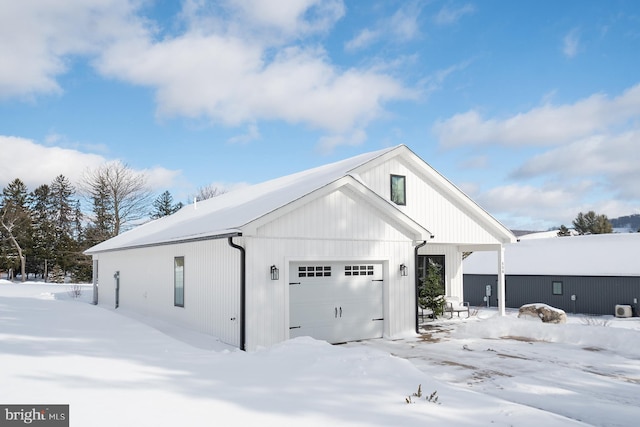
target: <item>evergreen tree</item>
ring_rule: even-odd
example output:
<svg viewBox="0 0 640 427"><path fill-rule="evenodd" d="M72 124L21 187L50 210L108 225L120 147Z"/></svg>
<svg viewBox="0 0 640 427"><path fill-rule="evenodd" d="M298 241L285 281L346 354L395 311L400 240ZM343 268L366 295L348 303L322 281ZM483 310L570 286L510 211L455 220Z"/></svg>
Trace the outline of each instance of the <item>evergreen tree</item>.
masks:
<svg viewBox="0 0 640 427"><path fill-rule="evenodd" d="M557 234L557 236L562 237L566 236L570 236L571 234L570 230L564 225L561 225L559 230Z"/></svg>
<svg viewBox="0 0 640 427"><path fill-rule="evenodd" d="M112 212L112 202L109 195L108 189L105 184L100 184L93 189L90 198L93 206L92 208L93 214L89 224L85 230L85 240L88 247L92 246L115 236L115 229L114 220Z"/></svg>
<svg viewBox="0 0 640 427"><path fill-rule="evenodd" d="M183 207L183 204L180 202L176 204L173 203L173 198L169 191L165 191L153 202L153 206L154 210L150 214L152 219L156 219L173 214Z"/></svg>
<svg viewBox="0 0 640 427"><path fill-rule="evenodd" d="M49 279L52 283L64 283L65 279L65 274L63 270L58 264L54 265L51 271Z"/></svg>
<svg viewBox="0 0 640 427"><path fill-rule="evenodd" d="M49 185L43 184L30 193L29 198L29 206L31 213L33 230L32 235L33 239L32 243L32 247L34 262L32 269L37 274L41 274L44 279L47 274L47 265L54 259L54 249L56 237L53 221L54 214L51 203L51 194Z"/></svg>
<svg viewBox="0 0 640 427"><path fill-rule="evenodd" d="M600 234L611 233L613 232L613 228L606 215L597 215L594 211L590 211L584 215L581 211L573 222L574 227L579 234Z"/></svg>
<svg viewBox="0 0 640 427"><path fill-rule="evenodd" d="M444 295L445 291L441 273L442 267L433 261L429 260L426 277L423 280L419 288L418 304L422 308L432 310L434 318L436 318L444 313L445 303Z"/></svg>
<svg viewBox="0 0 640 427"><path fill-rule="evenodd" d="M54 255L55 262L63 271L66 274L74 264L79 248L73 234L74 226L75 201L71 198L75 193L75 189L70 183L68 179L62 175L58 175L51 184L51 203L53 214L52 222L53 222L55 234Z"/></svg>

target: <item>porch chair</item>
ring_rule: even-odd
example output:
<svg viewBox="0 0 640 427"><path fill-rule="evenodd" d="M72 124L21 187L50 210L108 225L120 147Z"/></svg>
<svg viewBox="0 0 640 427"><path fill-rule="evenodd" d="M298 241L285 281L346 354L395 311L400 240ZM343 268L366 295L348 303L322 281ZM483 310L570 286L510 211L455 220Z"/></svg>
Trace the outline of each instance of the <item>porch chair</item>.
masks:
<svg viewBox="0 0 640 427"><path fill-rule="evenodd" d="M430 317L433 321L436 318L432 315L434 314L432 310L428 308L421 307L418 303L418 309L419 317L423 323L425 319L425 316Z"/></svg>
<svg viewBox="0 0 640 427"><path fill-rule="evenodd" d="M467 318L470 318L469 303L467 302L461 302L459 298L455 297L447 296L445 299L445 310L444 308L445 313L449 313L452 319L454 311L459 318L461 312L467 312Z"/></svg>

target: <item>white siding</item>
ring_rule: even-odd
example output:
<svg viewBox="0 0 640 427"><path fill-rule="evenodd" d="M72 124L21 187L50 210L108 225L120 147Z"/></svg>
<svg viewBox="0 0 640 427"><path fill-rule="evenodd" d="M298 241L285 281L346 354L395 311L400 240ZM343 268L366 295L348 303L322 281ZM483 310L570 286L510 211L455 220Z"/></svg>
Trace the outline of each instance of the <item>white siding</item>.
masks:
<svg viewBox="0 0 640 427"><path fill-rule="evenodd" d="M365 204L356 202L347 194L342 191L337 191L313 201L259 228L257 237L245 237L247 256L247 346L249 350L283 341L289 337L289 263L293 261L341 261L345 260L382 262L384 271L383 297L385 324L385 336L393 336L413 330L415 326L414 255L412 243L410 239L387 223ZM269 268L275 264L280 270L280 278L277 282L270 279ZM409 267L409 276L400 276L399 267L403 263Z"/></svg>
<svg viewBox="0 0 640 427"><path fill-rule="evenodd" d="M378 215L373 213L374 208L356 196L352 195L347 189L341 188L325 196L315 199L297 209L293 212L282 216L275 220L261 227L258 231L258 236L264 236L306 238L321 238L359 240L369 240L406 241L407 237Z"/></svg>
<svg viewBox="0 0 640 427"><path fill-rule="evenodd" d="M360 172L361 179L376 192L388 200L390 199L390 174L406 176L406 190L407 201L406 206L398 206L399 209L429 230L436 236L433 242L457 244L490 244L497 243L496 238L488 231L489 227L477 222L464 205L459 201L460 197L466 197L461 193L453 195L451 191L459 191L449 184L444 188L441 183L429 181L429 177L403 161L401 157L395 157L373 168Z"/></svg>
<svg viewBox="0 0 640 427"><path fill-rule="evenodd" d="M441 245L429 243L427 245L419 249L419 255L445 255L445 292L447 296L456 296L463 299L463 285L462 262L462 254L456 246L448 245Z"/></svg>
<svg viewBox="0 0 640 427"><path fill-rule="evenodd" d="M385 336L394 336L414 329L415 299L413 284L413 248L409 241L402 242L292 239L246 238L248 275L247 280L247 349L251 350L259 346L268 346L289 338L289 263L295 261L369 261L382 262L384 271L383 297L385 324ZM279 267L280 277L278 281L271 281L268 268L272 265ZM400 276L399 266L402 262L409 266L409 276Z"/></svg>
<svg viewBox="0 0 640 427"><path fill-rule="evenodd" d="M187 243L101 253L93 256L99 260L99 305L109 308L115 307L115 280L113 276L116 271L120 271L120 307L184 326L205 333L210 334L231 345L239 346L240 304L240 255L238 250L229 246L226 239ZM174 307L174 260L175 256L184 256L185 276L184 307Z"/></svg>

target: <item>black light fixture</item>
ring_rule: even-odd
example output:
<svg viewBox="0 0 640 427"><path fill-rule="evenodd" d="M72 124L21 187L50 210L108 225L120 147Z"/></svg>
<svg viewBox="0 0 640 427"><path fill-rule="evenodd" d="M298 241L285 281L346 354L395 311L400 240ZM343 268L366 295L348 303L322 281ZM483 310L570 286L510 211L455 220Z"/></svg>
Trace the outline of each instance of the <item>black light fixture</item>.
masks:
<svg viewBox="0 0 640 427"><path fill-rule="evenodd" d="M271 281L272 280L279 280L279 269L274 265L273 264L270 268Z"/></svg>
<svg viewBox="0 0 640 427"><path fill-rule="evenodd" d="M408 274L408 269L407 267L404 263L400 265L400 270L401 276L407 276Z"/></svg>

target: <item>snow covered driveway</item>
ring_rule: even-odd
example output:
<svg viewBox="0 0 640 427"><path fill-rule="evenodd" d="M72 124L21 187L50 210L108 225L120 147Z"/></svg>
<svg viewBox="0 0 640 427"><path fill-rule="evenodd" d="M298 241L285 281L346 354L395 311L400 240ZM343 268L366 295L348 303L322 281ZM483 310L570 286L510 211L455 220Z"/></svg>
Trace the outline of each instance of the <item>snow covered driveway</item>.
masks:
<svg viewBox="0 0 640 427"><path fill-rule="evenodd" d="M212 338L118 310L109 310L86 303L91 293L86 289L81 299L72 299L64 285L12 284L0 281L0 404L70 404L70 426L80 427L208 425L223 426L422 426L426 424L454 426L632 426L640 419L639 385L640 371L638 318L627 322L613 321L608 327L576 324L546 325L511 318L497 319L489 311L469 320L433 322L432 343L415 335L399 341L375 340L338 346L303 337L248 354L229 347ZM439 403L425 400L435 390ZM420 383L424 396L414 396ZM521 339L500 339L505 336L517 336Z"/></svg>
<svg viewBox="0 0 640 427"><path fill-rule="evenodd" d="M560 415L596 426L627 426L640 424L640 318L616 319L605 317L570 316L567 325L554 325L516 318L517 312L511 311L505 319L497 318L495 311L481 309L477 316L467 319L440 320L422 325L422 337L399 340L374 340L349 344L377 348L411 361L416 367L429 376L446 383Z"/></svg>

